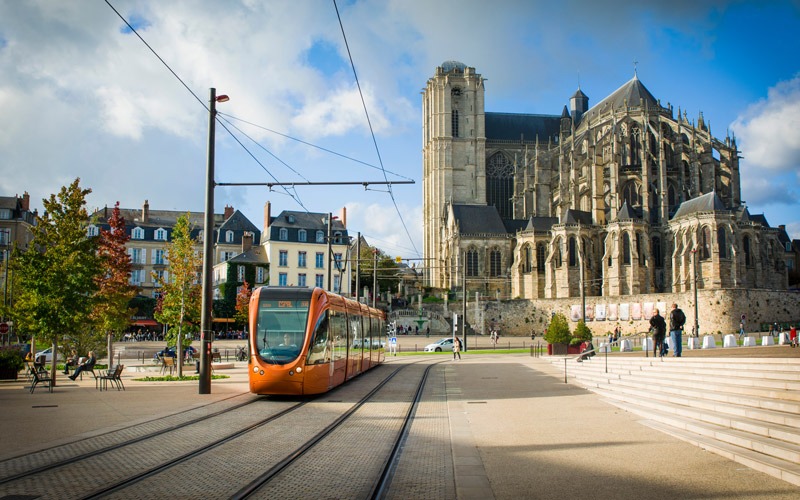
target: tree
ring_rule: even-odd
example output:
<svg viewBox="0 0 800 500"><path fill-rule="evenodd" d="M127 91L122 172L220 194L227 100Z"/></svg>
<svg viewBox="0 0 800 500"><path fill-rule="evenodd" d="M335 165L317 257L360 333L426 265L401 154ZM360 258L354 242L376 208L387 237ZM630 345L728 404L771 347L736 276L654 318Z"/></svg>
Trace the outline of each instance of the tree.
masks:
<svg viewBox="0 0 800 500"><path fill-rule="evenodd" d="M154 278L162 288L161 300L154 317L160 322L171 326L166 333L167 345L174 344L178 355L178 376L182 376L183 348L191 344L191 337L184 338L183 333L197 331L200 320L201 300L201 288L198 277L201 264L200 258L194 251L195 242L192 237L188 213L178 218L173 228L171 241L167 245L168 266L165 280L154 274Z"/></svg>
<svg viewBox="0 0 800 500"><path fill-rule="evenodd" d="M573 342L579 344L583 342L592 340L592 332L582 320L578 322L578 323L573 334L574 337Z"/></svg>
<svg viewBox="0 0 800 500"><path fill-rule="evenodd" d="M15 306L12 315L16 325L23 331L46 339L52 346L54 353L58 352L58 346L71 347L83 352L87 350L96 350L99 357L103 348L103 341L89 328L88 319L94 307L94 296L97 286L95 278L102 270L96 250L96 239L86 237L86 227L88 219L85 198L92 190L79 187L80 178L62 188L59 193L43 200L44 214L37 218L36 225L32 228L33 236L29 250L12 260L16 275ZM51 365L51 377L55 380L56 362Z"/></svg>
<svg viewBox="0 0 800 500"><path fill-rule="evenodd" d="M566 316L560 313L557 313L553 315L545 333L544 338L549 344L569 344L572 338Z"/></svg>
<svg viewBox="0 0 800 500"><path fill-rule="evenodd" d="M234 318L238 324L244 324L246 330L248 325L249 315L249 303L252 292L248 282L244 281L243 285L239 290L236 297L236 310Z"/></svg>
<svg viewBox="0 0 800 500"><path fill-rule="evenodd" d="M360 267L359 278L361 287L365 286L372 290L375 276L374 271L377 268L377 285L378 291L389 291L396 290L397 284L399 280L397 273L398 266L392 258L378 248L363 245L360 250ZM375 253L377 253L377 266L375 264Z"/></svg>
<svg viewBox="0 0 800 500"><path fill-rule="evenodd" d="M95 280L98 288L94 311L92 317L99 331L104 332L107 337L108 363L110 368L113 362L113 334L122 332L129 324L133 311L129 304L136 294L136 289L130 284L131 262L130 256L127 252L126 245L130 238L125 229L125 222L120 213L119 202L117 202L108 221L110 230L102 229L99 236L98 253L104 272L98 275Z"/></svg>

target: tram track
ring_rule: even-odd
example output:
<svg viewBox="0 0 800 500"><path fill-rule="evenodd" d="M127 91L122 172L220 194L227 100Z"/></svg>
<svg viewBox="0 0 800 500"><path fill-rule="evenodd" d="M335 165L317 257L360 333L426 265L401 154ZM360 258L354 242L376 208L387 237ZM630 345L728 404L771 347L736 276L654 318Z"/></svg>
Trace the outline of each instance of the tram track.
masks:
<svg viewBox="0 0 800 500"><path fill-rule="evenodd" d="M210 419L225 413L255 403L256 398L197 417L181 421L180 417L193 413L201 412L212 406L218 406L238 397L249 396L249 393L242 393L225 399L197 407L184 410L165 416L110 431L87 438L43 449L33 453L10 458L0 461L0 485L37 474L113 450L152 438L156 436ZM134 438L126 437L127 433L135 432L143 432ZM148 427L155 427L151 431ZM177 420L175 423L168 423Z"/></svg>
<svg viewBox="0 0 800 500"><path fill-rule="evenodd" d="M216 411L206 416L141 434L134 439L94 448L93 452L77 453L65 460L42 465L27 472L1 478L0 496L36 493L41 498L161 498L174 490L185 496L194 491L207 497L225 497L242 498L264 496L258 492L266 476L277 477L331 435L360 413L376 401L401 371L418 363L398 366L384 365L325 395L299 402L273 398L260 398ZM391 476L391 466L415 409L408 404L405 387L401 397L394 394L394 388L383 398L391 404L404 406L406 424L399 431L395 428L383 437L394 436L395 444L382 460L384 473L370 472L365 480L376 485L385 485ZM418 402L424 383L423 379L416 386L414 399ZM373 415L359 425L371 428ZM312 436L299 445L298 436ZM193 435L193 443L182 442ZM243 481L255 486L240 487ZM224 434L219 431L220 425L226 428ZM269 408L266 418L264 408ZM424 370L427 377L429 366Z"/></svg>

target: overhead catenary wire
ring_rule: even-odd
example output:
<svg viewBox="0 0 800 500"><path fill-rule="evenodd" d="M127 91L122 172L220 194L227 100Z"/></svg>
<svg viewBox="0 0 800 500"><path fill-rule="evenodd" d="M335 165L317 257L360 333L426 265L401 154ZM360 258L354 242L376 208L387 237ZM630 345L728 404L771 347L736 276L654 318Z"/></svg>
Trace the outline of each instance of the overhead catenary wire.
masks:
<svg viewBox="0 0 800 500"><path fill-rule="evenodd" d="M334 7L341 30L345 46L358 90L377 156L380 167L386 181L388 181L387 173L385 169L375 135L358 77L342 21L336 1L337 0L333 0ZM391 185L389 185L388 192L408 239L418 256L419 252L412 238L395 199Z"/></svg>

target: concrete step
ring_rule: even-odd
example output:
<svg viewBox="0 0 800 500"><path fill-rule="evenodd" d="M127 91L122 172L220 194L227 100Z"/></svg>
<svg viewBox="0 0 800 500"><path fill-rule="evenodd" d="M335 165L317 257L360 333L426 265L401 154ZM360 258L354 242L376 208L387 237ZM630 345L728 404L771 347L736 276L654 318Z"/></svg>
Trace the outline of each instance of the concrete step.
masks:
<svg viewBox="0 0 800 500"><path fill-rule="evenodd" d="M746 416L726 414L715 411L647 398L612 390L595 388L590 389L606 398L624 403L629 403L667 415L671 415L698 422L710 423L724 428L728 428L750 433L759 436L771 438L795 444L800 446L800 428L782 424L767 422Z"/></svg>
<svg viewBox="0 0 800 500"><path fill-rule="evenodd" d="M727 384L719 382L696 381L670 377L659 374L641 372L635 375L616 373L606 373L602 370L594 370L589 367L582 367L571 374L586 381L609 383L617 383L634 387L660 390L671 394L760 408L800 414L800 393L793 391Z"/></svg>
<svg viewBox="0 0 800 500"><path fill-rule="evenodd" d="M644 420L639 422L654 429L668 434L756 470L788 482L793 485L800 486L800 467L797 463L770 456L748 448L739 446L706 436L651 420ZM646 415L630 409L629 411L646 417ZM618 407L628 409L622 406Z"/></svg>

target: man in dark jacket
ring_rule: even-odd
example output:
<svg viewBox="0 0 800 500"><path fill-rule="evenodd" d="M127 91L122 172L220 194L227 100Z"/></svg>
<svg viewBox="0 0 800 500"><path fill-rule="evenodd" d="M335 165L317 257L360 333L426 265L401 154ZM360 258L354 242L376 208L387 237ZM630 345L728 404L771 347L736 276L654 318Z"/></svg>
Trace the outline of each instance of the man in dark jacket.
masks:
<svg viewBox="0 0 800 500"><path fill-rule="evenodd" d="M650 320L651 329L653 333L654 349L654 357L659 356L663 357L666 353L665 336L666 338L666 323L664 318L660 314L659 310L655 308L655 314Z"/></svg>
<svg viewBox="0 0 800 500"><path fill-rule="evenodd" d="M70 379L74 380L84 371L92 371L93 373L93 368L96 362L96 358L93 351L89 351L87 359L82 363L78 365L73 375L69 376Z"/></svg>
<svg viewBox="0 0 800 500"><path fill-rule="evenodd" d="M682 349L682 333L686 318L682 310L678 308L677 304L672 304L672 310L669 317L669 323L671 344L673 348L673 357L681 357Z"/></svg>

